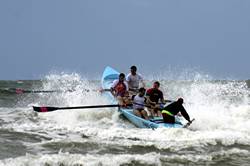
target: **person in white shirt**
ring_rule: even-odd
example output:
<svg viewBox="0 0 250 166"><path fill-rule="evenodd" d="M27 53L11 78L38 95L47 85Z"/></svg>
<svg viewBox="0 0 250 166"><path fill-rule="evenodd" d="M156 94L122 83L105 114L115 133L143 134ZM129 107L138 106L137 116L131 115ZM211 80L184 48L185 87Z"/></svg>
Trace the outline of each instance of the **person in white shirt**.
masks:
<svg viewBox="0 0 250 166"><path fill-rule="evenodd" d="M137 71L137 67L135 66L131 66L131 73L128 74L126 78L126 82L127 81L130 94L134 95L135 94L137 93L139 88L141 82L142 86L140 87L145 87L145 84L143 78L140 74L136 73Z"/></svg>
<svg viewBox="0 0 250 166"><path fill-rule="evenodd" d="M133 111L135 115L145 119L148 120L149 118L146 111L145 110L145 105L146 99L145 94L146 90L144 88L140 88L139 91L139 93L138 94L133 96L132 98L133 104Z"/></svg>

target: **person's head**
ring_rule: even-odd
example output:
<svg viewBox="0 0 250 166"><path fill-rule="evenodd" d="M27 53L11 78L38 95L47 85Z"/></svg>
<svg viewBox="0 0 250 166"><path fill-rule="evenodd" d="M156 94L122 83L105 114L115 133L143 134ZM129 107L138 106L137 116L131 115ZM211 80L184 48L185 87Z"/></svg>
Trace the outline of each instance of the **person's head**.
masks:
<svg viewBox="0 0 250 166"><path fill-rule="evenodd" d="M178 98L177 103L178 103L182 105L184 101L183 98Z"/></svg>
<svg viewBox="0 0 250 166"><path fill-rule="evenodd" d="M124 73L120 73L119 77L119 81L124 81L125 79L125 74Z"/></svg>
<svg viewBox="0 0 250 166"><path fill-rule="evenodd" d="M135 75L137 70L137 67L135 66L131 66L130 69L132 75Z"/></svg>
<svg viewBox="0 0 250 166"><path fill-rule="evenodd" d="M153 88L158 89L160 87L160 83L157 81L156 80L153 84Z"/></svg>
<svg viewBox="0 0 250 166"><path fill-rule="evenodd" d="M145 95L146 89L142 87L142 88L139 89L139 96L141 96L141 97Z"/></svg>

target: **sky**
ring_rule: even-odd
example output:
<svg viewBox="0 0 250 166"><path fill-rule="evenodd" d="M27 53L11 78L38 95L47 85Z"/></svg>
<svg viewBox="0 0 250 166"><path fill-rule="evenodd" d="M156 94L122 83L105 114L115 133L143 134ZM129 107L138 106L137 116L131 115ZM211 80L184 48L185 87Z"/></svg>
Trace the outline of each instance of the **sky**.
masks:
<svg viewBox="0 0 250 166"><path fill-rule="evenodd" d="M122 72L128 73L131 65L136 65L140 73L145 75L160 72L164 74L164 70L183 71L191 69L208 74L215 78L225 79L229 78L236 79L250 79L250 0L244 0L21 0L0 0L0 80L10 80L39 79L52 72L75 72L85 76L100 76L105 66L111 66Z"/></svg>

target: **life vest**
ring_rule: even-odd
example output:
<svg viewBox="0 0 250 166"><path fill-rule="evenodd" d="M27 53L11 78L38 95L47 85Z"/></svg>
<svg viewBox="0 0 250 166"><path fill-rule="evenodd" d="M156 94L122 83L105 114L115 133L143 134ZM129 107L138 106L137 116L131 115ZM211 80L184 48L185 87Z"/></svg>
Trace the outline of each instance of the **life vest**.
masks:
<svg viewBox="0 0 250 166"><path fill-rule="evenodd" d="M126 91L126 86L124 82L118 82L116 86L114 88L117 96L119 96L123 97Z"/></svg>

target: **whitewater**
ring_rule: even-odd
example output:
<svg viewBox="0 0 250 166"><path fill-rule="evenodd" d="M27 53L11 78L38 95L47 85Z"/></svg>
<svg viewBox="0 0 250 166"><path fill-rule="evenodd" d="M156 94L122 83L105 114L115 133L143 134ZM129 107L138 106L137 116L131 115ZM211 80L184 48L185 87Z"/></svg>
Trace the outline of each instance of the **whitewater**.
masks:
<svg viewBox="0 0 250 166"><path fill-rule="evenodd" d="M185 165L249 165L250 161L250 95L249 82L237 80L215 80L199 74L187 79L170 79L160 76L156 78L147 78L146 84L148 89L154 80L159 80L161 84L160 88L164 93L165 99L174 100L180 97L184 97L185 107L191 117L196 119L188 129L165 128L153 129L143 129L137 128L128 121L114 108L63 110L45 113L37 113L32 110L32 106L76 106L110 104L108 100L97 91L101 86L100 80L90 80L76 73L62 73L58 74L50 74L39 80L9 81L0 81L0 165L19 166L28 166L39 165L44 166L85 165L89 166L96 165ZM60 92L50 93L31 93L17 94L11 91L10 88L19 88L33 90L60 90ZM66 91L70 89L75 91Z"/></svg>

